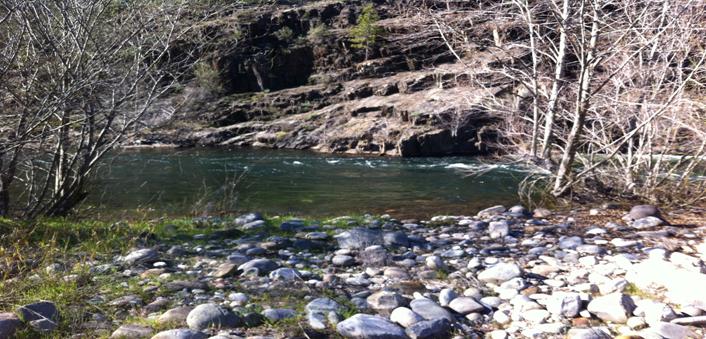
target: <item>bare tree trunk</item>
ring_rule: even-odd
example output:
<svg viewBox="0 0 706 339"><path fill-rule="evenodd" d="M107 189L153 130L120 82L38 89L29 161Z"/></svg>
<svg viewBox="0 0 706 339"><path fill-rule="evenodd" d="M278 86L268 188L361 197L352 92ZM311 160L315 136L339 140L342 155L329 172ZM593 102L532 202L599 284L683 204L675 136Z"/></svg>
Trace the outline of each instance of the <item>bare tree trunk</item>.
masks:
<svg viewBox="0 0 706 339"><path fill-rule="evenodd" d="M565 184L570 181L570 177L574 160L582 133L586 116L590 108L591 90L591 82L595 65L594 57L599 33L599 12L600 0L594 0L590 5L592 9L592 23L589 43L586 52L583 51L585 44L581 43L582 54L580 59L581 67L581 72L579 82L579 93L574 117L571 129L569 133L562 158L557 172L552 194L556 196L562 196L572 186ZM581 12L583 18L585 11L586 1L582 1Z"/></svg>
<svg viewBox="0 0 706 339"><path fill-rule="evenodd" d="M528 0L524 0L524 5L526 13L526 19L528 24L530 39L530 46L532 58L532 77L531 81L532 91L532 105L533 115L532 124L531 147L530 153L533 157L537 155L539 124L540 122L538 102L539 89L538 84L538 74L537 70L538 64L537 48L535 40L535 35L534 24L530 7L529 6Z"/></svg>
<svg viewBox="0 0 706 339"><path fill-rule="evenodd" d="M561 22L559 27L560 37L559 43L556 55L556 61L553 81L549 99L545 116L545 123L542 150L542 157L546 159L550 158L551 145L553 138L553 129L559 96L560 91L563 85L562 80L564 69L564 61L566 53L567 43L567 28L569 16L569 0L563 0L563 5L561 15Z"/></svg>

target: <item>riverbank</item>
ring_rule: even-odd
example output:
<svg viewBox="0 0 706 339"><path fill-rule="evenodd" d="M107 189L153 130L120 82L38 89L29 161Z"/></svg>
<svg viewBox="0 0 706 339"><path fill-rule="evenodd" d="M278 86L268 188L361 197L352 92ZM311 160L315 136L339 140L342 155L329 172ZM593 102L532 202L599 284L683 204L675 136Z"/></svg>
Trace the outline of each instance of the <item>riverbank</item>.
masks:
<svg viewBox="0 0 706 339"><path fill-rule="evenodd" d="M397 220L385 215L312 219L247 215L236 218L159 219L141 222L46 221L28 225L6 220L0 222L2 270L0 312L0 338L13 331L18 338L54 337L203 338L220 333L219 339L254 336L304 338L339 336L368 338L382 335L390 338L469 337L515 338L530 337L608 338L619 334L674 338L703 337L706 311L706 276L704 272L706 222L701 211L673 211L658 216L672 225L661 225L652 215L634 222L620 218L628 211L607 205L602 208L557 212L540 209L531 212L519 207L486 209L473 216L439 216L425 220ZM26 322L18 319L13 313L24 314Z"/></svg>

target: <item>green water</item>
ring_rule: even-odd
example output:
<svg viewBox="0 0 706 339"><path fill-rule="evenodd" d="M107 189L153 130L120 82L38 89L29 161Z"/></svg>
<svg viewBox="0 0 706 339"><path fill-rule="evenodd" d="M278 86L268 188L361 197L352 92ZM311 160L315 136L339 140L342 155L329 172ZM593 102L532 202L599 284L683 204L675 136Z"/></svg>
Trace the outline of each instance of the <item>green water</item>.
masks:
<svg viewBox="0 0 706 339"><path fill-rule="evenodd" d="M345 156L296 151L239 149L234 150L212 149L152 149L123 151L111 157L101 169L95 192L89 197L87 205L102 213L128 212L138 210L157 215L193 215L255 211L270 214L289 214L309 216L333 216L368 213L380 214L388 213L396 217L426 217L442 214L467 214L495 204L516 204L518 199L516 189L524 174L509 167L489 165L467 157L427 158L396 158ZM488 168L488 173L478 176L468 176L465 170Z"/></svg>

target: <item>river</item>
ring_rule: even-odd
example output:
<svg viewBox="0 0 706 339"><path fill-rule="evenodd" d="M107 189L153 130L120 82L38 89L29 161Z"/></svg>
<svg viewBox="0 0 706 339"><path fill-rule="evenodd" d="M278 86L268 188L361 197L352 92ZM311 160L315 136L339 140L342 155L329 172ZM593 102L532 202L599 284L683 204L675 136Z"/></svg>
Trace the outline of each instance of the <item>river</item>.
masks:
<svg viewBox="0 0 706 339"><path fill-rule="evenodd" d="M247 149L144 149L122 151L111 156L98 171L97 187L89 197L86 205L92 210L106 214L143 212L155 215L195 215L257 211L272 215L331 216L368 213L379 214L388 213L396 217L425 217L442 214L469 214L495 204L517 204L517 185L523 177L523 172L506 166L487 164L477 159L465 157L423 158L396 158L321 154L303 151ZM484 174L469 176L468 170L487 170Z"/></svg>

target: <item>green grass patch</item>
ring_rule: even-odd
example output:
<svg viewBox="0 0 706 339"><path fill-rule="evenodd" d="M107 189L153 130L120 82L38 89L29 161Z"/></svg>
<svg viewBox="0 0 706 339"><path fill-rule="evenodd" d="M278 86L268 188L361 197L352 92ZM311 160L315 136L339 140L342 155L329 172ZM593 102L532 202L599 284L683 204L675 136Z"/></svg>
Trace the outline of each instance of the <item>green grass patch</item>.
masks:
<svg viewBox="0 0 706 339"><path fill-rule="evenodd" d="M116 222L79 219L49 219L27 222L0 218L0 311L15 311L19 306L42 300L50 300L56 304L60 313L59 328L47 335L41 335L26 328L17 334L17 338L65 338L80 333L85 337L104 338L121 323L143 324L158 330L164 329L136 313L132 306L109 305L112 300L127 295L137 295L145 305L159 296L172 295L165 287L166 282L193 278L173 272L168 279L122 276L119 265L105 266L106 270L97 270L101 265L112 264L116 256L124 255L134 248L150 247L158 244L167 246L188 243L192 246L203 245L222 240L256 236L294 236L295 232L281 230L279 225L292 219L302 220L304 226L319 225L321 230L332 236L335 230L367 225L374 219L368 216L355 216L331 219L323 218L304 218L285 215L266 218L265 227L256 230L231 232L214 238L210 235L233 226L232 218L215 219L200 219L184 218L122 221ZM252 303L275 308L290 308L303 315L307 301L304 296L320 294L315 291L283 289L282 293L258 293L244 291L253 298ZM305 319L297 317L283 321L266 323L264 327L281 333L300 333L307 323ZM111 326L110 331L86 328L95 313L103 315ZM330 296L344 306L343 315L347 317L358 312L348 299L337 296L331 291ZM50 266L57 266L54 270L46 270ZM205 235L195 240L197 234Z"/></svg>

